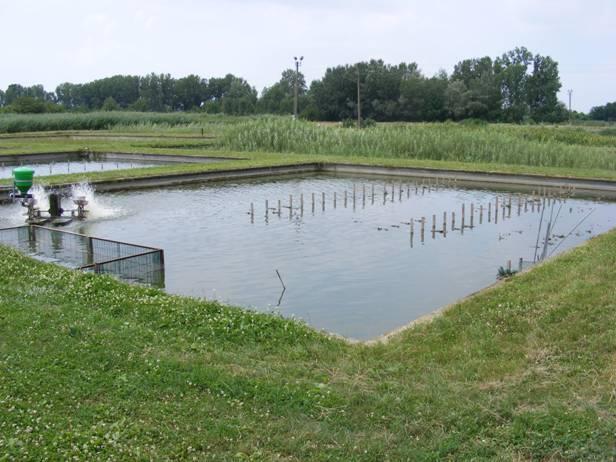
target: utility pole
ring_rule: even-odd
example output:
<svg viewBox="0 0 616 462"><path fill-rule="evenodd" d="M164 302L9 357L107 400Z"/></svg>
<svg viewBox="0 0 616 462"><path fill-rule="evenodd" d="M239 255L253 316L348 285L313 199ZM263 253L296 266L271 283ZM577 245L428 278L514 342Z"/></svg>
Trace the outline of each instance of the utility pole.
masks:
<svg viewBox="0 0 616 462"><path fill-rule="evenodd" d="M304 58L302 55L300 58L294 57L296 72L295 78L294 93L294 120L297 120L298 116L298 96L299 74L299 68Z"/></svg>
<svg viewBox="0 0 616 462"><path fill-rule="evenodd" d="M361 127L361 102L360 83L360 74L359 67L357 67L357 128L360 129Z"/></svg>
<svg viewBox="0 0 616 462"><path fill-rule="evenodd" d="M571 106L572 96L573 90L571 89L568 90L569 106L569 122L572 123L572 104Z"/></svg>

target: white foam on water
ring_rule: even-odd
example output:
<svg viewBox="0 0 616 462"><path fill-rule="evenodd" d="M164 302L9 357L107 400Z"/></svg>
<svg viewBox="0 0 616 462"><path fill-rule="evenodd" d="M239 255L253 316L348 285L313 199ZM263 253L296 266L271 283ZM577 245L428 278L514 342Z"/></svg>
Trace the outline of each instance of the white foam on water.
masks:
<svg viewBox="0 0 616 462"><path fill-rule="evenodd" d="M73 201L80 197L85 197L88 203L86 206L88 220L107 219L125 215L126 213L122 208L112 205L104 198L95 194L95 190L93 186L85 182L71 186L68 197L63 197L62 206L67 211L76 207ZM21 205L21 200L16 200L15 202L5 205L0 206L0 228L18 226L26 224L26 219L27 215L26 208ZM50 192L45 190L44 186L36 185L30 189L30 193L35 201L35 206L43 212L47 212L49 208L49 196ZM70 212L65 212L64 216L70 216Z"/></svg>
<svg viewBox="0 0 616 462"><path fill-rule="evenodd" d="M78 184L72 185L70 193L70 204L73 205L73 200L84 196L88 203L85 208L88 211L87 220L106 219L121 216L125 214L124 210L120 207L114 206L107 201L106 198L96 195L94 187L88 183L83 182ZM67 208L68 204L64 207Z"/></svg>

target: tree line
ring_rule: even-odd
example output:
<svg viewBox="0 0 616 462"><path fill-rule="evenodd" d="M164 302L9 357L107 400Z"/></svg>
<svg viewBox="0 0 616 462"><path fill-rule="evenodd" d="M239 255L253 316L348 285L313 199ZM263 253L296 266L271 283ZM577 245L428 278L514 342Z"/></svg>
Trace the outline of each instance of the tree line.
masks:
<svg viewBox="0 0 616 462"><path fill-rule="evenodd" d="M450 76L443 70L432 76L424 75L416 62L393 65L377 60L328 68L322 78L314 81L308 86L302 73L289 69L283 71L279 81L263 89L261 94L244 79L231 74L221 78L203 78L195 74L176 79L169 74L151 74L144 76L118 75L81 84L63 83L57 86L54 92L48 92L40 85L26 87L13 83L4 91L0 90L0 106L4 111L27 112L122 110L167 112L172 111L198 111L236 115L259 114L289 114L293 112L294 88L298 86L300 116L312 120L337 121L356 118L360 109L363 118L379 121L435 121L473 119L506 122L560 122L570 117L565 105L556 98L561 86L557 62L550 57L532 53L524 47L518 47L496 58L487 57L462 60L456 64ZM591 110L590 117L605 120L614 117L614 103Z"/></svg>

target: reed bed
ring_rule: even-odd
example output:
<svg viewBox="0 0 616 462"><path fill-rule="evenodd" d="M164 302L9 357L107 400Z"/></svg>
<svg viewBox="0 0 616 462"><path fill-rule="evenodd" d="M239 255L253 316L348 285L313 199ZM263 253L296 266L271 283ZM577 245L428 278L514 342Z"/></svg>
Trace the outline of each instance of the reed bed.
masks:
<svg viewBox="0 0 616 462"><path fill-rule="evenodd" d="M605 147L572 143L573 136L565 142L550 131L532 132L530 127L481 125L473 126L452 123L430 124L384 125L362 130L319 125L314 123L275 118L263 118L247 121L227 127L220 140L224 148L236 151L255 151L323 155L419 159L476 163L487 163L551 167L598 169L616 170L616 148ZM585 135L576 135L582 139Z"/></svg>
<svg viewBox="0 0 616 462"><path fill-rule="evenodd" d="M141 130L147 130L155 127L159 129L200 123L204 116L200 114L188 113L157 113L123 112L69 113L51 114L0 114L0 133L10 133L48 131L77 130L106 130L118 127L135 127Z"/></svg>

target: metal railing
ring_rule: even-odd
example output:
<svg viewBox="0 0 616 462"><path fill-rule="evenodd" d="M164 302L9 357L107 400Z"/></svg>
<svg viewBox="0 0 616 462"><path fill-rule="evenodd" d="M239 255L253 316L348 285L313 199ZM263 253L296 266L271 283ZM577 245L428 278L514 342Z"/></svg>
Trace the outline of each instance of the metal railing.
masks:
<svg viewBox="0 0 616 462"><path fill-rule="evenodd" d="M76 233L41 226L29 225L0 229L0 243L13 247L26 254L43 261L56 263L70 268L104 274L111 274L127 281L141 283L164 288L164 253L162 249L84 235Z"/></svg>

